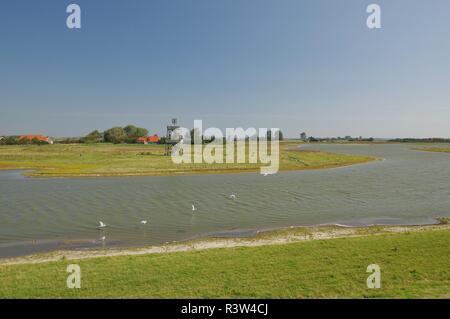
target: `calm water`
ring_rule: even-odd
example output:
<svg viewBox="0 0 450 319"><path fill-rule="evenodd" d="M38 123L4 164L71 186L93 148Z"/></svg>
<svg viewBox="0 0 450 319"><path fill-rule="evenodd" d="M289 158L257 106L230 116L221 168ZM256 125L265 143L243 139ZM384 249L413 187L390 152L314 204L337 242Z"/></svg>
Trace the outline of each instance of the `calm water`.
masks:
<svg viewBox="0 0 450 319"><path fill-rule="evenodd" d="M450 216L450 154L412 151L409 145L311 145L306 148L337 152L372 155L384 158L383 161L336 169L280 173L276 175L264 177L258 174L207 175L189 176L76 179L35 179L22 177L20 172L0 172L0 257L18 255L58 248L149 245L187 239L197 236L210 235L235 236L251 234L254 229L301 225L336 223L351 225L432 223L435 216ZM109 226L101 231L96 229L99 219ZM140 220L149 220L148 225L141 225ZM236 200L229 199L229 194L236 194ZM197 209L193 215L191 208L193 203ZM104 242L99 239L103 236L107 236Z"/></svg>

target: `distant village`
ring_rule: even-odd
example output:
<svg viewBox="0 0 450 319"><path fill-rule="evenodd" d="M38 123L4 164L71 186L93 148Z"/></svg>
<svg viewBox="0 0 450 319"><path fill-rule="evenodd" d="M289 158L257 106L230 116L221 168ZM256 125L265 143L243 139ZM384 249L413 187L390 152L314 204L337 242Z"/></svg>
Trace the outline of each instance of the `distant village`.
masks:
<svg viewBox="0 0 450 319"><path fill-rule="evenodd" d="M156 144L164 142L164 138L159 137L157 134L149 135L149 131L147 129L138 127L133 125L129 125L124 127L114 127L102 132L95 130L83 137L56 138L52 138L48 136L33 134L10 136L4 136L0 137L0 145L12 145L35 144L39 145L56 143L61 144L65 144L84 143L88 144L97 143L111 143L118 144L122 143L135 144Z"/></svg>
<svg viewBox="0 0 450 319"><path fill-rule="evenodd" d="M300 135L300 140L301 140L305 142L327 142L340 141L357 142L355 141L361 142L365 141L366 142L371 142L375 140L373 137L365 138L361 136L357 137L348 136L342 137L327 137L323 138L310 136L308 137L306 133L302 132Z"/></svg>
<svg viewBox="0 0 450 319"><path fill-rule="evenodd" d="M130 144L166 144L166 136L161 137L157 134L149 134L149 130L133 125L128 125L124 127L113 127L102 132L95 130L83 137L53 138L48 136L37 134L31 134L8 136L0 136L0 145L22 145L33 144L38 145L55 144L74 144L78 143L91 144L97 143ZM336 142L367 142L382 141L386 142L413 143L417 142L426 143L450 143L450 139L442 138L406 138L384 139L376 139L372 137L367 138L362 136L356 137L349 136L339 137L320 137L308 136L305 131L299 134L299 138L289 138L289 140L299 140L305 143L310 143L327 142L331 143ZM280 140L283 139L280 131Z"/></svg>

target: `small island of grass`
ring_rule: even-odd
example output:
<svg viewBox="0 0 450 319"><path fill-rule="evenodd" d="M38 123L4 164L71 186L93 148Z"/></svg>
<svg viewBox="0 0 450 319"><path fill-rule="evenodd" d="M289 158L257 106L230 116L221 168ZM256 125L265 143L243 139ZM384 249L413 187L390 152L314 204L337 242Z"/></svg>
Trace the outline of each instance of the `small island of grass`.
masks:
<svg viewBox="0 0 450 319"><path fill-rule="evenodd" d="M208 164L204 163L198 164L174 164L170 156L164 156L165 149L163 145L117 144L101 143L103 144L65 144L43 145L5 145L0 147L0 170L32 170L26 175L38 177L88 177L113 176L181 175L186 174L258 172L263 164L259 163L255 164ZM341 154L298 149L298 143L284 142L280 144L280 171L332 168L373 161L374 157L357 155Z"/></svg>

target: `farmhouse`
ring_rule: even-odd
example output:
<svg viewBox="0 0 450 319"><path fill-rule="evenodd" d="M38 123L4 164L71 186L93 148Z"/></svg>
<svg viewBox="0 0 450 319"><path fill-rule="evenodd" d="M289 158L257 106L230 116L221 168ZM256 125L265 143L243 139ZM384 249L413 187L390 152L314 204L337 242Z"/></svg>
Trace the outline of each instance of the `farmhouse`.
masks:
<svg viewBox="0 0 450 319"><path fill-rule="evenodd" d="M158 143L160 142L160 138L159 136L155 134L156 135L145 137L141 137L137 139L137 143L145 144L154 143Z"/></svg>
<svg viewBox="0 0 450 319"><path fill-rule="evenodd" d="M48 143L49 144L53 144L53 140L52 140L48 137L41 135L23 135L19 137L19 140L26 141L31 141L35 140Z"/></svg>

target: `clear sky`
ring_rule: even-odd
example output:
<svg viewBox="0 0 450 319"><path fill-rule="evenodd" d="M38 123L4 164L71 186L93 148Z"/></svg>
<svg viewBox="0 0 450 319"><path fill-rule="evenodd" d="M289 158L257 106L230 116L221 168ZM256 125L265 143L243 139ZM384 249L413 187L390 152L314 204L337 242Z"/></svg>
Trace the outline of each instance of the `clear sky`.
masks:
<svg viewBox="0 0 450 319"><path fill-rule="evenodd" d="M163 133L165 124L173 117L177 117L183 126L192 127L194 119L203 119L205 127L280 127L287 137L297 137L302 130L313 136L330 136L425 137L429 136L450 137L450 0L421 1L417 0L169 0L48 0L42 1L6 0L0 3L0 134L40 133L53 136L79 136L95 129L103 130L112 126L134 124L148 128L151 133ZM66 6L71 3L80 4L82 11L82 30L69 30L66 26ZM382 7L382 30L369 30L366 25L366 6L375 2Z"/></svg>

